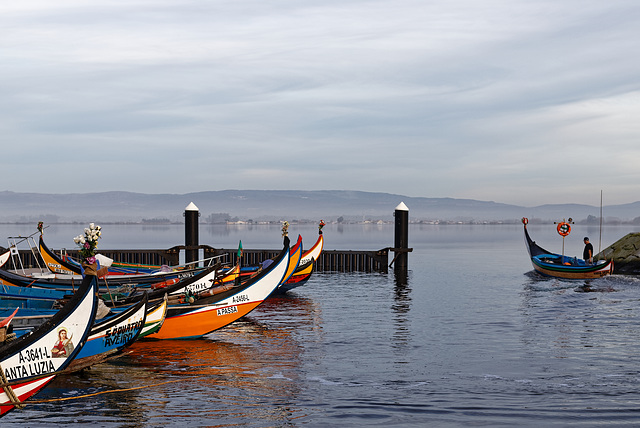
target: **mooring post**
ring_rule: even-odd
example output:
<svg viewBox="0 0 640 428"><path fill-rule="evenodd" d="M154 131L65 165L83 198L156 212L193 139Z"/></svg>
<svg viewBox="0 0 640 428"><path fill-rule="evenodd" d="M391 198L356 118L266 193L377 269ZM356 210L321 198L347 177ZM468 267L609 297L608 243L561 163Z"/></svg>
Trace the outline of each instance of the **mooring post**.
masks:
<svg viewBox="0 0 640 428"><path fill-rule="evenodd" d="M198 218L200 214L199 210L195 204L192 201L185 209L184 215L185 219L185 265L196 261L199 259L198 255L199 251L198 248L193 248L199 246Z"/></svg>
<svg viewBox="0 0 640 428"><path fill-rule="evenodd" d="M395 221L395 234L394 249L395 255L392 264L395 264L395 271L406 271L408 267L408 253L412 250L408 246L408 232L409 220L408 222L409 211L408 207L402 201L395 209L394 213Z"/></svg>

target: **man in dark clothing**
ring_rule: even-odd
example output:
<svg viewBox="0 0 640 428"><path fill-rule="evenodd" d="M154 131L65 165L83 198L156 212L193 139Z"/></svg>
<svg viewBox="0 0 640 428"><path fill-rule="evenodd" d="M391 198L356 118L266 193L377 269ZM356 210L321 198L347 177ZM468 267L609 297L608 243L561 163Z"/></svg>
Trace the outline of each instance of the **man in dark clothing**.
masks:
<svg viewBox="0 0 640 428"><path fill-rule="evenodd" d="M587 263L592 264L593 262L593 245L589 242L589 238L588 237L584 237L584 241L585 245L583 253L583 258Z"/></svg>

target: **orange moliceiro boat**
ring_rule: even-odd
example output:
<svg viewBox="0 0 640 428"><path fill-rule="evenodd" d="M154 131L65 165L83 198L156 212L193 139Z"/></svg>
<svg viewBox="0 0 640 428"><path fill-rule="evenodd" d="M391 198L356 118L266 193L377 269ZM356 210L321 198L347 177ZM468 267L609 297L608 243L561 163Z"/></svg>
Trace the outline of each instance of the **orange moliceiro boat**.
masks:
<svg viewBox="0 0 640 428"><path fill-rule="evenodd" d="M209 296L205 293L196 294L192 303L186 303L169 306L164 322L159 331L148 337L154 339L191 339L201 337L227 325L246 315L258 306L277 288L279 284L286 280L290 262L289 238L285 236L284 241L284 248L269 266L258 272L251 278L223 292Z"/></svg>

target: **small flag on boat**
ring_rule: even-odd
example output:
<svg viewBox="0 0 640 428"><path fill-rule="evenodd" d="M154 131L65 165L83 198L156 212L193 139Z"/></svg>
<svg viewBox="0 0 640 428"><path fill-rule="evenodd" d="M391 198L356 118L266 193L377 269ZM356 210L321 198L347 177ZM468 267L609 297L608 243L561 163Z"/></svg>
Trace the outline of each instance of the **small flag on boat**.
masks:
<svg viewBox="0 0 640 428"><path fill-rule="evenodd" d="M241 258L243 253L242 243L243 242L239 241L239 245L237 255L238 258Z"/></svg>

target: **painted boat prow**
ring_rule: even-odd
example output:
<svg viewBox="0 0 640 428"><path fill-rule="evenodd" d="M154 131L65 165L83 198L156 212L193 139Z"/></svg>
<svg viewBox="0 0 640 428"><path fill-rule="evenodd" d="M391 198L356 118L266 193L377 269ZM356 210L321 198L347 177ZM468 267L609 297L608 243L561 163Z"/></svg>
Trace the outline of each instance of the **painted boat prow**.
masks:
<svg viewBox="0 0 640 428"><path fill-rule="evenodd" d="M0 268L4 266L9 259L11 254L11 250L9 248L8 250L1 254L0 255Z"/></svg>
<svg viewBox="0 0 640 428"><path fill-rule="evenodd" d="M123 311L94 324L91 329L90 333L85 345L78 355L72 366L76 364L82 365L82 360L84 359L108 354L113 355L120 352L136 340L141 332L145 324L148 299L146 291L139 302Z"/></svg>
<svg viewBox="0 0 640 428"><path fill-rule="evenodd" d="M53 274L81 275L81 269L76 265L63 260L63 258L57 255L46 245L42 233L39 238L39 249L46 266Z"/></svg>
<svg viewBox="0 0 640 428"><path fill-rule="evenodd" d="M323 238L323 234L321 231L315 244L308 251L304 252L299 263L301 267L308 262L313 259L314 262L318 260L322 252L324 242Z"/></svg>
<svg viewBox="0 0 640 428"><path fill-rule="evenodd" d="M298 267L301 259L302 253L302 238L299 234L296 243L290 250L290 255L287 270L281 282L283 285L290 278Z"/></svg>
<svg viewBox="0 0 640 428"><path fill-rule="evenodd" d="M168 306L168 297L166 293L164 297L161 302L156 304L149 308L143 329L139 336L139 339L152 335L159 331L163 324L166 317Z"/></svg>
<svg viewBox="0 0 640 428"><path fill-rule="evenodd" d="M82 349L86 341L95 317L97 306L96 288L97 284L95 277L88 277L83 280L79 289L57 313L29 334L6 343L0 346L0 365L7 380L7 384L0 392L0 415L4 415L21 402L36 394L61 371L67 368ZM33 356L25 360L25 355ZM62 340L64 332L67 339Z"/></svg>
<svg viewBox="0 0 640 428"><path fill-rule="evenodd" d="M8 326L17 313L19 309L20 308L16 308L13 313L9 316L1 320L0 321L0 328L2 328Z"/></svg>

